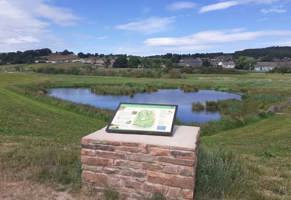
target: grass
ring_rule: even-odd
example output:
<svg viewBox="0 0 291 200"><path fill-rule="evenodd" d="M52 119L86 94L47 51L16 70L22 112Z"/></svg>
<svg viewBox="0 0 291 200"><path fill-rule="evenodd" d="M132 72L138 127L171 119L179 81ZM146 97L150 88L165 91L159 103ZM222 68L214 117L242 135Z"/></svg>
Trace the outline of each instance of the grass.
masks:
<svg viewBox="0 0 291 200"><path fill-rule="evenodd" d="M91 90L93 93L107 95L105 94L114 95L122 95L133 96L137 93L143 93L150 92L154 92L158 90L159 89L152 85L138 85L130 84L114 85L110 84L112 85L99 85L91 86Z"/></svg>
<svg viewBox="0 0 291 200"><path fill-rule="evenodd" d="M254 188L256 199L290 199L291 169L291 134L290 136L291 129L290 110L289 110L282 115L278 115L238 129L226 131L209 137L203 137L202 141L205 146L212 147L223 147L224 149L242 157L248 165L248 169L252 171L253 174L248 181L254 184L253 188Z"/></svg>
<svg viewBox="0 0 291 200"><path fill-rule="evenodd" d="M72 190L76 192L80 186L80 165L79 161L80 141L81 137L104 126L111 113L84 105L80 106L44 96L42 89L53 87L100 87L101 83L112 90L118 85L141 88L149 85L155 88L179 88L185 85L189 88L212 89L225 91L244 92L243 101L225 101L217 103L224 117L221 121L207 124L202 127L202 134L201 143L203 148L200 152L199 160L196 199L290 199L291 161L291 109L283 110L281 114L269 115L262 115L262 111L274 104L284 101L291 96L291 75L269 74L211 75L187 75L182 79L170 79L132 78L92 76L54 75L43 75L31 73L0 73L0 180L30 180Z"/></svg>
<svg viewBox="0 0 291 200"><path fill-rule="evenodd" d="M198 165L196 194L196 198L201 199L223 199L234 196L238 199L246 199L252 192L251 188L247 181L246 177L249 176L244 168L244 163L240 160L232 153L226 152L222 149L211 149L211 150L200 147L199 151L198 160ZM244 191L250 191L248 193Z"/></svg>

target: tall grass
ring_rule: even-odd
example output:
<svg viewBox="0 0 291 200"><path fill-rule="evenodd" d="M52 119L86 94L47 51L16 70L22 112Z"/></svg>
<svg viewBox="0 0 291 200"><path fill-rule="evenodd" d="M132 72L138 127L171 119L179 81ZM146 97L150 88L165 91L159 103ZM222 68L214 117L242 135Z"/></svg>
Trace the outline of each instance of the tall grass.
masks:
<svg viewBox="0 0 291 200"><path fill-rule="evenodd" d="M107 95L123 95L132 96L137 93L154 92L158 90L158 89L156 86L147 84L142 85L124 84L114 85L110 84L112 85L99 85L91 86L91 90L93 93Z"/></svg>
<svg viewBox="0 0 291 200"><path fill-rule="evenodd" d="M231 153L227 153L220 149L213 149L211 150L206 148L200 147L198 155L198 161L196 181L195 198L196 200L223 199L238 199L242 198L243 192L249 189L248 185L246 183L247 178L248 180L247 174L244 170L244 164L236 157Z"/></svg>
<svg viewBox="0 0 291 200"><path fill-rule="evenodd" d="M36 138L38 139L28 139L23 137L22 143L18 144L13 142L11 146L1 150L0 155L0 161L1 163L0 168L1 172L6 174L9 177L14 177L18 179L29 179L46 183L56 183L69 186L74 190L78 190L81 185L81 165L79 155L80 150L79 145L70 144L70 145L59 144L54 140Z"/></svg>

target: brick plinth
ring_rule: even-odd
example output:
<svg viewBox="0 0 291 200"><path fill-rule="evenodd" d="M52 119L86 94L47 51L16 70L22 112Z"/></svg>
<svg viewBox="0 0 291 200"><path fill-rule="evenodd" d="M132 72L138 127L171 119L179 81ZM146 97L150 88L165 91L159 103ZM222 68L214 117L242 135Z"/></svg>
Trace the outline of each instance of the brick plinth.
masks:
<svg viewBox="0 0 291 200"><path fill-rule="evenodd" d="M173 137L138 135L129 135L108 133L103 129L85 137L82 140L81 160L82 164L82 179L85 186L90 185L100 192L101 197L104 190L109 188L115 190L119 193L120 199L139 200L148 198L153 194L158 192L162 194L169 200L192 200L194 194L197 157L197 152L199 133L199 128L193 127L180 126L175 128L175 133Z"/></svg>

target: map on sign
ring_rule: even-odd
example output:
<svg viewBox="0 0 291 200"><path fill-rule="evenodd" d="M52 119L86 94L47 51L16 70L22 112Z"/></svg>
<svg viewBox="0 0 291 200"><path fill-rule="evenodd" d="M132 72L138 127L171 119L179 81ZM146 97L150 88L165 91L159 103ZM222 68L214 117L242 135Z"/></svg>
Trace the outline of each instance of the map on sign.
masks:
<svg viewBox="0 0 291 200"><path fill-rule="evenodd" d="M171 135L173 129L173 125L175 118L177 107L176 105L146 104L121 103L118 108L112 120L108 126L106 130L109 132L122 133L138 133L142 134L163 135Z"/></svg>

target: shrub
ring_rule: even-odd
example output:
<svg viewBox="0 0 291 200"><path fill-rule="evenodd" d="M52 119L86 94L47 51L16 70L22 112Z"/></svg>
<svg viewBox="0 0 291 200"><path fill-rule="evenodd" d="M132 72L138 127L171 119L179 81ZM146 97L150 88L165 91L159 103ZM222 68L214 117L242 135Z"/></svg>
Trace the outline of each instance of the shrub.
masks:
<svg viewBox="0 0 291 200"><path fill-rule="evenodd" d="M192 103L192 111L204 111L205 109L205 105L199 102L197 103Z"/></svg>
<svg viewBox="0 0 291 200"><path fill-rule="evenodd" d="M137 93L154 92L158 90L158 88L152 85L146 85L148 84L142 85L133 85L129 84L117 85L112 85L108 84L110 85L96 85L91 87L91 90L93 93L107 95L123 95L132 96L136 94Z"/></svg>
<svg viewBox="0 0 291 200"><path fill-rule="evenodd" d="M284 67L277 67L270 71L272 73L291 73L291 67L286 66Z"/></svg>
<svg viewBox="0 0 291 200"><path fill-rule="evenodd" d="M178 79L183 78L181 71L177 69L171 69L168 73L169 78Z"/></svg>
<svg viewBox="0 0 291 200"><path fill-rule="evenodd" d="M179 88L185 92L198 92L199 90L196 86L192 85L183 85Z"/></svg>
<svg viewBox="0 0 291 200"><path fill-rule="evenodd" d="M207 101L206 104L206 110L210 112L214 112L219 110L218 102L212 101Z"/></svg>

